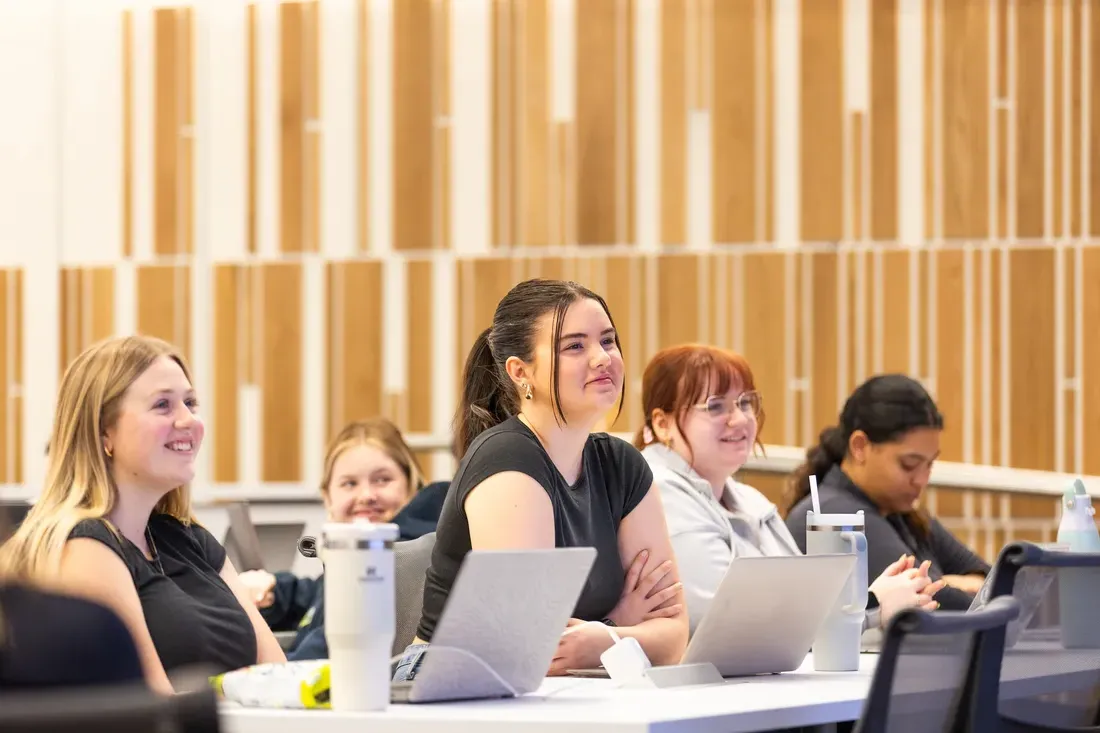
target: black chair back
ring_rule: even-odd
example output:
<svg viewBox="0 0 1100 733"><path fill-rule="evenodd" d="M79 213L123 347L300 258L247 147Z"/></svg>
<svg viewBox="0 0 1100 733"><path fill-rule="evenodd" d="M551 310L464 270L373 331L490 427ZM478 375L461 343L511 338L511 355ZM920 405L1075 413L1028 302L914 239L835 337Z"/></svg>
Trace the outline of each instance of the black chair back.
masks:
<svg viewBox="0 0 1100 733"><path fill-rule="evenodd" d="M1019 615L1019 604L1011 597L995 599L980 610L966 612L928 611L911 609L898 613L887 627L865 708L854 733L961 733L968 730L988 731L989 720L996 720L995 704L1000 668L1005 625Z"/></svg>
<svg viewBox="0 0 1100 733"><path fill-rule="evenodd" d="M98 686L78 689L51 689L38 691L0 692L0 729L6 733L220 733L217 702L214 690L210 688L168 696L154 693L143 684Z"/></svg>
<svg viewBox="0 0 1100 733"><path fill-rule="evenodd" d="M1000 680L998 707L1003 729L1015 731L1072 729L1078 731L1100 731L1100 649L1066 649L1063 645L1059 616L1060 584L1100 584L1100 553L1082 553L1048 549L1028 542L1013 542L1003 548L994 564L990 596L997 597L1025 592L1017 585L1027 577L1037 578L1044 573L1052 576L1037 610L1028 627L1021 632L1018 643L1006 649ZM1037 693L1028 692L1037 673L1048 673L1057 677L1059 689Z"/></svg>

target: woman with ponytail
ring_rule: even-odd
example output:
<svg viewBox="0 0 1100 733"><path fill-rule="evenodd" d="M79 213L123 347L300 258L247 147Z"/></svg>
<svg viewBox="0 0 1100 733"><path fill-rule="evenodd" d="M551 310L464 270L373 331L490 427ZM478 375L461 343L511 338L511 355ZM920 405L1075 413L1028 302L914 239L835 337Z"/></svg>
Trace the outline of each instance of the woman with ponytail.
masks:
<svg viewBox="0 0 1100 733"><path fill-rule="evenodd" d="M620 635L636 638L653 664L677 664L687 645L688 625L659 493L651 489L653 474L639 452L627 442L592 430L623 399L624 359L609 310L603 298L578 283L538 279L519 283L498 303L491 326L478 337L465 364L461 402L455 418L455 452L462 457L441 511L434 550L425 583L423 611L415 639L396 669L396 680L409 679L433 633L465 554L472 549L536 549L593 546L599 552L574 611L575 619L615 624ZM563 674L568 669L597 667L612 638L603 630L592 624L579 626L561 639L548 674Z"/></svg>
<svg viewBox="0 0 1100 733"><path fill-rule="evenodd" d="M944 581L947 586L935 596L944 609L967 610L991 567L959 541L938 522L919 507L920 497L929 480L931 468L938 455L943 418L931 397L917 381L903 375L878 375L866 381L851 394L844 406L837 425L824 429L817 444L808 450L805 463L793 474L787 502L786 523L801 549L805 552L806 515L811 506L809 479L813 475L818 481L822 513L851 513L864 510L868 545L868 571L871 577L895 561L899 554L913 554L919 562L929 562L929 578Z"/></svg>

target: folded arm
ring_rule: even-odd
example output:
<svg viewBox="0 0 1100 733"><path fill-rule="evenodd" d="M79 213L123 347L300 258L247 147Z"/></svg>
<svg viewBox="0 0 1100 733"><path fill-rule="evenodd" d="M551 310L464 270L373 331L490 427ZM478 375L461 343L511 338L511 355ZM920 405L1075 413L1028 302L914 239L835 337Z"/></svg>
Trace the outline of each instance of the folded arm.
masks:
<svg viewBox="0 0 1100 733"><path fill-rule="evenodd" d="M648 557L642 571L643 576L666 561L672 562L672 567L653 590L661 591L681 580L668 531L659 490L653 485L639 504L621 521L618 532L618 542L625 573L629 565L641 550L648 550ZM618 629L619 635L636 638L654 665L679 664L687 645L689 634L689 620L687 612L670 618L652 618L635 625ZM686 603L682 589L666 602L670 605Z"/></svg>

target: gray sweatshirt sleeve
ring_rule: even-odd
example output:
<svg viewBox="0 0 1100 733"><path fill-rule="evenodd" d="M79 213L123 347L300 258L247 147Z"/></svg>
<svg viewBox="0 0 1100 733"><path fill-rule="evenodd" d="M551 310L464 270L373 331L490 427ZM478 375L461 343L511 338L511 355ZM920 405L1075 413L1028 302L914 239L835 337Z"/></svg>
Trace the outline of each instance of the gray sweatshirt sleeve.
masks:
<svg viewBox="0 0 1100 733"><path fill-rule="evenodd" d="M688 612L690 628L693 632L707 610L734 556L733 551L716 519L691 492L694 490L675 475L663 471L656 481L661 493L671 541L677 562Z"/></svg>

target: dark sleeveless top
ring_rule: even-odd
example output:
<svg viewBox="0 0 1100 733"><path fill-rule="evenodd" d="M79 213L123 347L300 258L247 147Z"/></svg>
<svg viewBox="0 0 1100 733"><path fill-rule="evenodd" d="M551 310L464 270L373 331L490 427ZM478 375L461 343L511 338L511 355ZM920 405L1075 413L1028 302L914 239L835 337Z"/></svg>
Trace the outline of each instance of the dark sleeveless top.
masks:
<svg viewBox="0 0 1100 733"><path fill-rule="evenodd" d="M128 569L138 593L147 626L165 671L198 664L220 673L257 663L257 639L250 618L220 574L226 559L226 551L208 531L197 525L187 526L171 516L155 513L147 523L160 562L151 561L129 540L115 533L104 520L84 520L70 533L69 538L92 538L105 544L121 558Z"/></svg>

